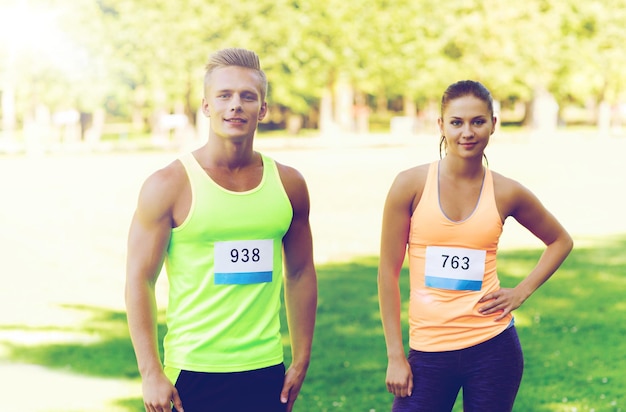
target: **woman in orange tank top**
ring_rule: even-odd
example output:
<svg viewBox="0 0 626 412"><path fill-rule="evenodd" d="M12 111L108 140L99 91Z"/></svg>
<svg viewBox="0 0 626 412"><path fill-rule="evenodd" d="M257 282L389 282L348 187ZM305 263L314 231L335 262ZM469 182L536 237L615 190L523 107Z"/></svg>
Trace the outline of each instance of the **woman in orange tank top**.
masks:
<svg viewBox="0 0 626 412"><path fill-rule="evenodd" d="M392 411L451 411L461 387L465 411L511 411L522 376L523 357L511 314L558 269L573 247L572 238L557 220L530 191L519 183L492 171L483 165L484 152L496 125L491 94L481 83L467 80L451 84L443 95L438 123L441 134L440 149L445 148L445 156L437 162L414 167L398 174L389 191L384 207L378 280L380 309L387 348L388 364L386 379L387 388L395 397ZM511 216L545 244L545 250L533 270L514 288L501 288L496 271L496 251L504 220ZM408 248L411 290L409 305L409 357L405 355L402 336L399 276Z"/></svg>

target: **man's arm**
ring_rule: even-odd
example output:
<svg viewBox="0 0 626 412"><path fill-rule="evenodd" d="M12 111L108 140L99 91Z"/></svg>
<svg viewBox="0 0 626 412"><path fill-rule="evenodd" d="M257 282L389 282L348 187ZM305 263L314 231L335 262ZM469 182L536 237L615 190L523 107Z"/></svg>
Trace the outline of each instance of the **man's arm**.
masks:
<svg viewBox="0 0 626 412"><path fill-rule="evenodd" d="M129 329L137 360L139 371L142 377L144 404L147 411L171 411L172 401L179 411L183 411L181 401L175 388L164 374L158 350L157 333L157 311L155 291L156 282L161 270L172 227L172 208L175 192L169 191L167 186L171 181L171 174L165 169L157 172L148 178L141 189L136 210L131 223L128 237L126 287L125 296Z"/></svg>
<svg viewBox="0 0 626 412"><path fill-rule="evenodd" d="M302 176L294 169L279 165L279 170L283 184L292 204L293 212L292 224L283 239L285 266L285 298L292 353L292 363L286 372L285 381L281 395L281 401L287 404L287 412L291 411L294 403L299 393L309 365L315 322L317 303L317 280L312 248L312 237L309 219L310 204L307 186Z"/></svg>

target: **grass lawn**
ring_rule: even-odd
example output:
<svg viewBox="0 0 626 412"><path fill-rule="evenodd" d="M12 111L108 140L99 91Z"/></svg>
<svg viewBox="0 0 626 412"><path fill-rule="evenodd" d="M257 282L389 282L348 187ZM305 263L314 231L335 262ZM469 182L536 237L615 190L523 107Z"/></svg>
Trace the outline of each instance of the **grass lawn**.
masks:
<svg viewBox="0 0 626 412"><path fill-rule="evenodd" d="M3 285L0 291L0 386L6 394L1 412L138 412L143 410L139 377L127 329L123 298L127 230L141 183L149 173L171 162L178 151L170 150L111 151L106 144L96 153L77 146L49 154L0 155L0 218ZM625 140L564 132L552 136L499 133L489 150L489 162L495 171L519 180L533 190L576 239L577 246L561 270L516 312L516 320L526 359L526 368L515 411L626 411L623 336L626 287L626 221L620 218L626 200L623 188ZM377 259L379 236L380 215L389 185L399 170L437 158L437 137L376 135L288 139L259 138L260 148L280 162L297 167L307 179L311 196L311 221L319 278L319 311L312 363L295 412L352 411L356 412L389 411L392 400L385 387L386 354L378 309L376 283ZM505 287L515 285L539 257L535 245L516 224L506 222L498 270ZM156 284L160 310L164 309L165 281ZM403 274L403 296L408 296L407 275ZM290 357L288 340L285 336L286 357ZM161 323L160 336L166 331Z"/></svg>
<svg viewBox="0 0 626 412"><path fill-rule="evenodd" d="M514 411L626 411L626 373L626 351L624 318L626 303L623 298L626 294L626 238L618 236L588 247L575 249L558 273L516 312L516 322L525 354L526 366L523 380ZM295 410L317 412L340 410L357 412L388 411L392 400L384 385L386 363L384 342L378 309L376 284L377 258L362 258L349 262L319 266L319 307L314 349L310 369ZM87 321L75 329L91 331L100 338L92 343L80 343L10 346L9 358L15 361L59 368L81 374L105 377L139 379L127 331L124 313L107 309L83 306L72 308L89 314ZM499 270L503 286L514 286L531 268L540 253L534 250L513 250L500 253ZM119 400L118 406L129 411L143 411L142 400L137 398ZM403 297L408 294L408 275L405 269L402 276ZM289 356L288 340L285 336L287 363ZM162 324L160 331L161 338L166 329ZM462 411L460 401L454 411Z"/></svg>

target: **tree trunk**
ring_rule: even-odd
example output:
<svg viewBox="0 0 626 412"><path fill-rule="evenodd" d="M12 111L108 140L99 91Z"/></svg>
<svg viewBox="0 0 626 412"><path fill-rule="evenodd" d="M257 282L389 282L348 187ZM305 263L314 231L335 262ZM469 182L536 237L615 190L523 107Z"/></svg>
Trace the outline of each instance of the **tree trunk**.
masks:
<svg viewBox="0 0 626 412"><path fill-rule="evenodd" d="M320 134L325 135L332 134L335 128L333 118L333 103L332 92L329 86L324 91L320 101L320 105L319 126Z"/></svg>
<svg viewBox="0 0 626 412"><path fill-rule="evenodd" d="M335 86L335 114L334 118L341 132L353 132L355 128L354 125L354 91L352 86L349 82L348 79L342 76Z"/></svg>
<svg viewBox="0 0 626 412"><path fill-rule="evenodd" d="M597 113L596 117L597 119L596 123L600 135L605 137L610 135L611 125L611 105L605 100L601 100L596 109Z"/></svg>
<svg viewBox="0 0 626 412"><path fill-rule="evenodd" d="M2 111L2 130L11 134L16 128L17 121L16 120L15 95L13 86L10 82L6 82L3 87L1 91L1 104L0 104Z"/></svg>

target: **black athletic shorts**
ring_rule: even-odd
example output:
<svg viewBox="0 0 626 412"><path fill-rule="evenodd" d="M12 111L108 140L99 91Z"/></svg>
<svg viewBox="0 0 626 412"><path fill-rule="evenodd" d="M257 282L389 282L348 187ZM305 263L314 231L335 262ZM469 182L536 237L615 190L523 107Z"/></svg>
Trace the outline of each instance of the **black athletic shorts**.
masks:
<svg viewBox="0 0 626 412"><path fill-rule="evenodd" d="M182 370L179 375L175 385L179 393L185 412L285 412L286 404L281 403L280 399L285 373L285 367L282 363L274 366L250 371L223 373L217 373L195 372Z"/></svg>

